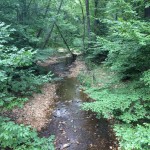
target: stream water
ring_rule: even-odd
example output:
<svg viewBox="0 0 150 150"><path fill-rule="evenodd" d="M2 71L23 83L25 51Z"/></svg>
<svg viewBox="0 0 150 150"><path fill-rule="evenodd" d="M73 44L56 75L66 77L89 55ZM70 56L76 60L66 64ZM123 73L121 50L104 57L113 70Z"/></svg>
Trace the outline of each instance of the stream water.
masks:
<svg viewBox="0 0 150 150"><path fill-rule="evenodd" d="M115 145L114 139L115 139L108 122L104 119L97 119L95 114L91 112L87 111L83 111L81 108L82 103L88 100L86 95L81 91L79 87L80 85L77 80L76 78L72 78L64 77L63 80L58 83L58 87L57 91L58 99L57 98L56 103L52 116L51 120L52 119L45 129L44 128L40 134L40 135L44 137L48 137L53 134L56 138L55 144L56 146L56 150L107 150L111 149L116 150L117 148Z"/></svg>

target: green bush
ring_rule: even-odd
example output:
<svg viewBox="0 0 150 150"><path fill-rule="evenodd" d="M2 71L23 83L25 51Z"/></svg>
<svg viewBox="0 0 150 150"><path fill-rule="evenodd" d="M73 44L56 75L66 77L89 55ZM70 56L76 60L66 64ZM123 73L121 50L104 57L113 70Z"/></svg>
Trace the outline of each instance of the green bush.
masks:
<svg viewBox="0 0 150 150"><path fill-rule="evenodd" d="M103 117L107 119L115 120L116 124L114 128L115 131L118 138L120 142L120 146L124 149L130 150L135 149L147 150L148 148L148 144L149 144L147 140L141 142L146 137L144 136L149 137L149 127L145 127L144 123L145 124L147 124L149 119L150 119L149 114L149 103L150 99L149 96L150 90L149 85L145 85L150 82L149 81L147 77L147 76L149 72L145 72L142 76L140 80L128 81L127 83L121 82L116 82L112 72L110 79L110 74L108 74L105 70L100 69L99 73L104 75L98 76L100 75L95 73L95 77L96 79L101 78L101 80L95 80L97 81L93 84L92 80L84 80L90 78L90 74L86 74L85 78L80 78L83 82L86 89L85 91L91 99L96 100L93 102L85 102L82 107L85 110L91 110L94 112L96 112L98 117ZM142 129L145 130L144 135L141 135L140 138L135 134L142 133ZM131 134L127 133L131 131L136 135L131 137ZM124 125L128 127L128 130L123 128L122 124L126 124ZM88 81L88 87L86 83L86 81ZM129 135L128 138L127 137L126 139L127 135ZM142 145L141 147L138 145ZM131 141L129 140L132 139ZM144 147L143 149L141 148ZM141 137L141 141L140 140Z"/></svg>
<svg viewBox="0 0 150 150"><path fill-rule="evenodd" d="M7 110L16 107L21 107L29 99L26 96L38 91L41 85L52 80L52 74L50 71L48 74L42 75L36 73L36 70L34 70L33 64L35 64L35 58L36 50L29 47L19 49L15 46L8 43L12 40L11 35L15 30L8 26L3 23L0 23L0 86L0 113L2 114L3 110ZM32 130L31 127L26 126L22 125L18 125L8 119L0 117L0 146L2 149L9 148L16 150L49 150L47 149L54 150L53 141L53 137L47 138L39 138L36 131Z"/></svg>
<svg viewBox="0 0 150 150"><path fill-rule="evenodd" d="M13 149L16 150L46 150L51 149L49 150L54 150L53 142L54 138L53 136L52 136L48 138L39 138L36 131L30 128L32 127L22 125L18 125L11 121L8 120L10 119L0 117L0 123L1 121L0 128L0 147L5 149L6 148L8 147Z"/></svg>
<svg viewBox="0 0 150 150"><path fill-rule="evenodd" d="M107 14L105 20L103 20L107 25L109 29L107 36L103 37L98 37L94 47L87 50L88 57L86 57L94 62L101 62L101 58L104 54L106 58L102 60L105 67L109 67L110 72L112 72L111 79L112 80L108 80L106 76L111 76L104 70L98 73L102 75L95 74L95 83L92 79L91 74L85 74L84 73L85 77L80 79L86 87L86 93L95 101L93 102L83 103L83 109L87 110L91 110L97 113L98 116L114 120L115 122L114 129L119 140L121 149L130 150L148 150L150 145L149 141L150 141L149 115L150 93L150 37L150 22L143 17L143 13L140 9L145 7L149 7L149 2L141 1L125 1L123 0L119 1L116 0L107 2L107 7L105 13ZM85 79L88 79L87 84ZM138 4L139 8L136 8ZM96 70L92 70L93 73ZM147 6L143 6L146 4Z"/></svg>
<svg viewBox="0 0 150 150"><path fill-rule="evenodd" d="M149 150L148 144L149 146L150 144L150 125L148 124L137 125L136 127L132 127L131 125L126 124L124 125L115 125L114 129L116 133L116 136L119 138L120 142L120 147L122 147L122 149L127 150L131 150L135 149L142 150Z"/></svg>
<svg viewBox="0 0 150 150"><path fill-rule="evenodd" d="M102 114L103 114L104 117L110 119L108 118L114 117L118 119L127 123L129 123L137 121L141 119L149 119L148 113L149 107L149 89L144 88L140 88L136 85L139 83L135 82L136 86L132 84L128 84L121 88L122 87L112 89L110 86L109 90L107 86L106 89L103 87L105 89L90 88L87 90L86 91L91 98L96 100L95 102L89 103L85 103L84 105L84 109L90 109L95 112Z"/></svg>
<svg viewBox="0 0 150 150"><path fill-rule="evenodd" d="M32 66L34 62L36 51L30 48L23 48L19 50L17 47L13 46L6 46L9 42L10 39L11 41L10 34L15 31L11 29L10 26L6 26L3 22L0 25L0 33L1 31L0 37L1 41L0 50L0 71L1 69L0 76L0 84L2 85L0 88L0 93L1 91L0 98L0 109L5 108L10 109L15 106L22 106L22 104L28 99L23 97L26 95L30 95L34 92L38 91L39 90L39 86L46 82L50 82L52 78L52 74L50 72L46 75L37 75L33 72L36 72Z"/></svg>
<svg viewBox="0 0 150 150"><path fill-rule="evenodd" d="M134 150L145 150L149 149L149 144L145 137L149 138L149 128L143 124L147 124L150 118L149 115L149 105L150 97L149 99L150 87L150 75L149 71L150 67L150 55L149 51L150 47L150 37L149 22L147 22L136 20L130 20L126 21L119 19L121 20L113 21L105 20L110 26L109 30L110 34L106 37L98 37L99 51L94 50L91 54L95 59L97 55L102 54L107 51L107 57L103 63L114 73L115 77L111 76L111 81L104 83L102 80L99 84L98 81L99 76L95 77L97 81L94 85L88 82L88 86L86 92L95 101L90 103L84 103L83 109L87 110L91 110L95 112L100 116L102 116L108 119L113 119L118 123L114 128L120 142L120 146L124 149ZM143 132L143 135L139 137L135 135L141 133ZM104 76L109 76L106 72ZM123 123L125 124L125 126L119 125ZM90 75L86 75L88 79ZM98 84L103 85L98 87ZM101 78L104 80L106 78ZM132 134L129 133L130 130Z"/></svg>

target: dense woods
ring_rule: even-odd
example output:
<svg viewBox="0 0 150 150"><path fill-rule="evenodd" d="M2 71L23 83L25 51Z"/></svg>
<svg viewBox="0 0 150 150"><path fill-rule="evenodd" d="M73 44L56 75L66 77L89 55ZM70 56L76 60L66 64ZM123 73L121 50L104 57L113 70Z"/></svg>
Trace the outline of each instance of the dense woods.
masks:
<svg viewBox="0 0 150 150"><path fill-rule="evenodd" d="M98 118L106 118L113 123L113 128L118 139L120 149L124 150L148 150L150 145L149 105L150 97L150 8L150 4L149 0L79 0L72 1L64 0L1 0L0 3L0 91L0 144L1 149L10 148L16 150L50 150L54 149L53 141L54 137L44 138L40 138L35 130L28 126L16 124L9 118L4 117L3 113L16 107L23 107L24 104L34 92L40 92L41 86L45 83L53 81L53 72L44 71L37 65L37 61L46 59L56 53L58 48L65 48L73 57L76 53L80 53L85 61L88 69L88 73L82 72L79 76L79 80L86 92L95 102L84 103L82 109L87 110L91 110L96 113Z"/></svg>

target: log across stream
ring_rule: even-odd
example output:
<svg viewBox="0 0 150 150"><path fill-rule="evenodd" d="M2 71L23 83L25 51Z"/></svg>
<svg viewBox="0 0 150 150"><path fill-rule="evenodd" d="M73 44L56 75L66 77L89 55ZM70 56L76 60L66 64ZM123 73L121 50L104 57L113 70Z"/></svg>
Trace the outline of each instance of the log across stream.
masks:
<svg viewBox="0 0 150 150"><path fill-rule="evenodd" d="M103 119L97 119L95 114L91 112L87 111L83 111L81 108L82 103L87 101L88 100L86 95L80 90L80 84L75 77L69 77L65 76L60 82L59 80L57 91L56 93L58 97L55 101L56 101L56 103L54 107L54 110L50 119L51 120L47 126L40 132L40 136L45 137L47 137L51 135L55 135L56 141L55 139L56 150L108 150L110 149L117 150L117 147L115 143L115 138L113 134L109 124L107 120ZM61 67L66 67L66 65L64 65L60 64ZM67 69L61 68L61 69L62 71ZM57 66L59 68L58 63Z"/></svg>

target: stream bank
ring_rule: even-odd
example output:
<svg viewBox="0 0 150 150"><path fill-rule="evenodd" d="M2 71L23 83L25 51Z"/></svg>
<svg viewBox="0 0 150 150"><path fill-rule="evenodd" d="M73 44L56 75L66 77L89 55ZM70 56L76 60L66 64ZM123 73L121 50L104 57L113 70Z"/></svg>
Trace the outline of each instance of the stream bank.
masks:
<svg viewBox="0 0 150 150"><path fill-rule="evenodd" d="M117 150L117 142L115 141L115 137L111 129L109 122L105 119L97 119L95 114L89 111L83 111L81 108L82 103L90 100L84 92L80 88L80 84L77 79L78 74L82 71L87 71L84 62L77 59L75 62L71 63L67 60L63 61L59 63L55 66L51 65L53 70L58 76L62 77L62 80L58 82L56 93L57 97L55 101L54 109L51 115L51 119L45 128L43 128L39 135L42 137L48 137L53 134L56 138L55 143L56 150Z"/></svg>
<svg viewBox="0 0 150 150"><path fill-rule="evenodd" d="M35 93L31 99L24 105L23 109L14 109L12 115L16 115L16 122L25 124L31 126L39 131L39 136L44 137L48 137L51 135L55 135L56 138L55 143L56 150L117 150L117 143L115 143L115 138L113 132L112 132L108 121L104 119L97 119L95 114L91 112L81 110L81 106L83 102L85 102L89 100L80 88L80 84L77 80L77 75L82 71L86 71L86 68L84 62L77 59L74 63L69 57L63 57L65 58L55 59L57 61L48 60L44 63L39 64L44 67L48 70L54 71L56 75L62 79L55 83L49 83L44 85L42 89L42 93Z"/></svg>
<svg viewBox="0 0 150 150"><path fill-rule="evenodd" d="M47 126L46 125L50 120L49 116L52 114L53 110L53 106L55 102L54 100L56 96L56 84L54 84L48 83L44 85L41 90L43 92L41 93L34 93L32 97L29 100L23 107L24 108L19 108L13 109L11 113L12 117L15 121L15 122L20 124L29 125L33 128L34 128L38 131L40 131L43 127Z"/></svg>
<svg viewBox="0 0 150 150"><path fill-rule="evenodd" d="M42 93L34 93L32 97L29 98L29 102L28 100L23 107L24 108L16 108L11 111L12 112L8 111L4 113L5 116L10 118L14 121L19 124L30 125L33 129L34 127L37 131L41 131L41 129L45 127L50 121L51 119L51 115L53 111L55 103L55 101L57 98L56 91L58 87L58 84L53 82L54 83L47 83L41 88ZM49 59L44 62L38 62L38 65L43 67L44 68L48 71L53 71L57 76L62 78L66 76L74 77L78 75L78 74L81 70L85 69L85 66L83 62L81 61L76 61L72 63L72 61L70 55L65 55L67 56L59 57L53 57Z"/></svg>

